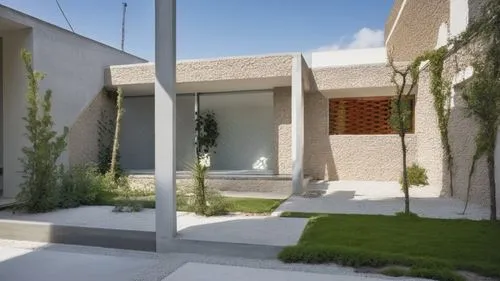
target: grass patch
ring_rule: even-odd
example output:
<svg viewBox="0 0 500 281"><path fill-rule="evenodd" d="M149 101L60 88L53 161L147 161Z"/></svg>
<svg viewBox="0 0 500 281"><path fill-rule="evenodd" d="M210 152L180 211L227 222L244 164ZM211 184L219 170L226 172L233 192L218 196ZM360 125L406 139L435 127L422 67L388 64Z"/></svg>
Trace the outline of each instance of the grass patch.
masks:
<svg viewBox="0 0 500 281"><path fill-rule="evenodd" d="M236 212L249 213L264 214L271 213L280 205L283 200L273 199L247 198L225 197L225 199L229 204L228 212ZM155 195L139 196L138 195L132 196L127 200L125 197L119 195L117 196L109 196L97 203L97 205L109 205L114 206L119 205L123 205L130 201L138 204L145 208L155 208ZM179 211L189 211L188 206L185 204L185 200L178 200L177 209Z"/></svg>
<svg viewBox="0 0 500 281"><path fill-rule="evenodd" d="M464 277L456 273L449 269L425 268L406 268L396 267L387 267L379 272L385 275L396 277L400 277L404 276L409 277L423 278L435 280L448 281L467 281Z"/></svg>
<svg viewBox="0 0 500 281"><path fill-rule="evenodd" d="M410 216L387 216L319 214L297 213L285 213L281 216L311 218L297 246L286 247L278 257L285 262L316 263L337 263L343 265L357 267L363 266L380 267L395 265L399 265L411 267L409 272L410 276L431 278L431 275L440 280L462 280L451 276L456 269L471 271L485 276L500 277L500 223L493 223L488 221L446 220L421 218Z"/></svg>

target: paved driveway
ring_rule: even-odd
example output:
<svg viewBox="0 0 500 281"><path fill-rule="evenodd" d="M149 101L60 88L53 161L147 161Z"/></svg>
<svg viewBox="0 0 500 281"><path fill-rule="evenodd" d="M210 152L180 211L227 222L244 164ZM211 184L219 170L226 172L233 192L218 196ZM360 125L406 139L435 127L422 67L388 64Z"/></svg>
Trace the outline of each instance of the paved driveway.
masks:
<svg viewBox="0 0 500 281"><path fill-rule="evenodd" d="M304 212L330 213L349 214L369 214L392 215L403 210L404 206L404 195L397 182L340 181L333 182L323 182L311 183L308 188L312 197L319 194L319 197L313 198L302 196L292 196L286 201L275 211L275 215L285 211ZM423 217L459 219L463 218L479 220L479 219L489 219L489 209L470 203L465 215L462 215L464 205L463 201L456 199L440 197L440 189L430 186L425 187L418 187L410 189L410 195L411 199L410 206L411 211Z"/></svg>

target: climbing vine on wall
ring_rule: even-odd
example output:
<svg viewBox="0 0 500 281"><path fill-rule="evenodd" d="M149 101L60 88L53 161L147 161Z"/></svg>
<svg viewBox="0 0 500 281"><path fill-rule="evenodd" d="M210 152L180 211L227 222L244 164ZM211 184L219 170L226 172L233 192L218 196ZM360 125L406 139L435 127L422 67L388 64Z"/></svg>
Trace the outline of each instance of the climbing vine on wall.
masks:
<svg viewBox="0 0 500 281"><path fill-rule="evenodd" d="M488 1L484 6L480 17L468 26L467 30L450 41L448 45L439 49L425 54L418 59L429 59L431 70L431 90L435 98L434 103L438 116L442 142L449 164L453 161L448 141L448 124L450 112L449 102L451 94L449 82L443 81L443 65L446 57L460 49L467 50L472 57L473 74L468 83L462 96L471 117L478 121L479 129L476 138L476 149L471 166L468 180L466 209L468 203L472 177L475 169L475 165L478 159L485 155L487 159L490 196L490 220L496 220L496 190L494 170L495 166L495 159L494 155L497 135L500 124L500 1ZM478 50L471 51L470 45L479 46ZM452 165L448 165L451 178L451 171Z"/></svg>
<svg viewBox="0 0 500 281"><path fill-rule="evenodd" d="M451 83L443 78L443 73L445 60L448 54L448 48L445 46L436 50L430 51L425 53L415 60L420 62L428 60L429 62L431 84L430 89L433 99L434 108L437 115L441 143L447 164L450 182L449 184L450 188L450 194L452 197L454 193L453 182L453 158L449 141L448 127L451 110L450 104L451 100Z"/></svg>

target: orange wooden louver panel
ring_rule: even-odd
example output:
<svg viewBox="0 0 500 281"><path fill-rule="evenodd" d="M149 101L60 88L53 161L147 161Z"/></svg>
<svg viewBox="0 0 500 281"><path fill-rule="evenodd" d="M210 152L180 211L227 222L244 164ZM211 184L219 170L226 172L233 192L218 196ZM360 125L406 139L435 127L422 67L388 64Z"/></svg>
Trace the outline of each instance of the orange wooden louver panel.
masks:
<svg viewBox="0 0 500 281"><path fill-rule="evenodd" d="M330 135L335 134L361 134L365 135L376 134L393 134L394 132L391 128L389 122L391 107L391 97L370 97L368 98L338 98L329 100L329 131Z"/></svg>

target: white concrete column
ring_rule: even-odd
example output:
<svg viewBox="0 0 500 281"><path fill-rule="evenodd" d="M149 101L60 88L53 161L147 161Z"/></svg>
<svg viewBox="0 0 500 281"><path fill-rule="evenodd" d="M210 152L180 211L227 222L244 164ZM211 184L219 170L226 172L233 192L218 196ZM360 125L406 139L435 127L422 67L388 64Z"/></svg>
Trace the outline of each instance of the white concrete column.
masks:
<svg viewBox="0 0 500 281"><path fill-rule="evenodd" d="M156 191L156 252L166 252L169 243L175 236L177 232L176 207L176 96L175 88L176 78L176 0L155 0L155 96L155 169Z"/></svg>
<svg viewBox="0 0 500 281"><path fill-rule="evenodd" d="M298 194L302 193L303 189L304 174L303 169L304 141L304 98L303 75L302 76L303 69L302 56L299 54L294 57L292 64L291 108L292 116L291 120L292 128L292 188L293 194Z"/></svg>

